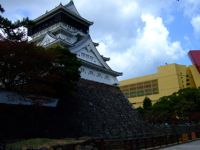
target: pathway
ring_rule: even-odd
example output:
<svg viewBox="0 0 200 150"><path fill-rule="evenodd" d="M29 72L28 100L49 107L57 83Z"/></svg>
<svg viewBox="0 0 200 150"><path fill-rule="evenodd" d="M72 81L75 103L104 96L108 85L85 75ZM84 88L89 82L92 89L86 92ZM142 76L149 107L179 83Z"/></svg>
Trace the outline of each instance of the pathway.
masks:
<svg viewBox="0 0 200 150"><path fill-rule="evenodd" d="M168 147L166 148L161 149L164 150L200 150L200 140L196 141L195 141L187 143L177 145Z"/></svg>

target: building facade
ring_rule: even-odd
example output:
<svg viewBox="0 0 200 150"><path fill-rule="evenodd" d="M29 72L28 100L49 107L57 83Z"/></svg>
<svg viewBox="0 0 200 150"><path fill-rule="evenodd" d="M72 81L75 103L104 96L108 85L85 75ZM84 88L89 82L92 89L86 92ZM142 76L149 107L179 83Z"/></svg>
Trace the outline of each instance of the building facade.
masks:
<svg viewBox="0 0 200 150"><path fill-rule="evenodd" d="M200 51L191 51L190 50L189 55L194 65L188 66L176 64L166 64L168 65L158 67L158 69L157 73L141 77L134 78L126 80L120 81L120 89L133 105L133 106L137 108L137 107L142 106L144 98L149 97L152 101L154 104L161 97L170 95L175 92L176 92L181 89L186 88L193 88L200 87L200 71L199 71L197 66L200 66L200 65L199 61L194 61L196 60L200 60Z"/></svg>
<svg viewBox="0 0 200 150"><path fill-rule="evenodd" d="M110 59L100 55L97 49L98 43L93 42L90 36L89 31L89 27L94 23L87 20L80 15L75 6L72 0L66 5L61 4L37 18L34 20L35 24L28 28L28 34L31 38L31 42L35 43L35 44L40 46L49 47L55 45L59 45L65 48L68 48L72 53L76 54L77 58L81 61L82 65L80 68L81 78L94 81L111 85L115 85L118 84L117 76L121 76L122 74L111 69L106 62L110 60Z"/></svg>

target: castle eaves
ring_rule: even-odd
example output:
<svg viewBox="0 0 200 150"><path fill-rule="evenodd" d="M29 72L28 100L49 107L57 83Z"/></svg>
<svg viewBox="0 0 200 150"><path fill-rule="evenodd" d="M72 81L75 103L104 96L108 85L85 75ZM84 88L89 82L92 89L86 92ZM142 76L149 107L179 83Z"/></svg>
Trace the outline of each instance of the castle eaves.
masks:
<svg viewBox="0 0 200 150"><path fill-rule="evenodd" d="M88 25L92 25L94 23L92 22L87 20L79 15L78 11L77 11L75 7L75 9L72 8L69 9L68 7L64 6L61 4L59 5L53 9L51 10L46 12L46 13L35 19L34 18L34 22L36 22L36 24L45 21L43 20L47 20L44 18L47 18L55 14L57 14L55 13L61 11L65 12L65 13L73 18L78 21ZM75 11L76 10L77 12L76 14Z"/></svg>

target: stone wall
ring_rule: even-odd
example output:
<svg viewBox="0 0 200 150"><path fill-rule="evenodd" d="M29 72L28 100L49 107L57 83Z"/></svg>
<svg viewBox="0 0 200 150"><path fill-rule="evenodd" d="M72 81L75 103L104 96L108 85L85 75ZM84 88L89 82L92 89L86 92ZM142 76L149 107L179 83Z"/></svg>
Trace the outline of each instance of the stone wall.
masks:
<svg viewBox="0 0 200 150"><path fill-rule="evenodd" d="M63 114L67 114L72 117L71 122L72 126L76 124L77 129L79 132L80 136L100 137L113 138L117 138L121 137L125 138L130 137L137 136L141 134L146 134L152 131L151 127L143 122L138 115L138 113L132 107L128 100L124 96L118 87L108 85L90 81L86 80L81 80L78 84L76 91L72 97L65 98L61 101L60 106L63 107ZM66 104L72 103L73 108L66 110Z"/></svg>
<svg viewBox="0 0 200 150"><path fill-rule="evenodd" d="M99 83L81 79L78 83L74 93L67 97L63 97L58 103L58 106L55 108L41 107L36 106L14 105L10 105L0 104L0 140L20 138L45 137L57 138L72 137L86 137L109 138L127 138L137 136L153 132L151 127L143 122L138 115L131 105L121 92L118 87L111 86L104 84Z"/></svg>

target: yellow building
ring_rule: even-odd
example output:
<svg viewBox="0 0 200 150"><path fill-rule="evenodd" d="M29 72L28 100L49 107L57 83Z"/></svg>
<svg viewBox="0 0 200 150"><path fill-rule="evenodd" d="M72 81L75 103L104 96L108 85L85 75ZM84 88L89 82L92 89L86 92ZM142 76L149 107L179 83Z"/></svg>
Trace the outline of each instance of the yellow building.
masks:
<svg viewBox="0 0 200 150"><path fill-rule="evenodd" d="M152 101L154 103L161 97L170 95L173 93L178 91L179 89L191 87L200 87L200 74L195 66L190 66L188 67L184 65L172 64L167 65L158 67L158 69L157 73L141 77L134 78L126 80L120 81L120 88L121 90L133 105L133 106L137 108L137 107L142 106L144 98L149 97Z"/></svg>

